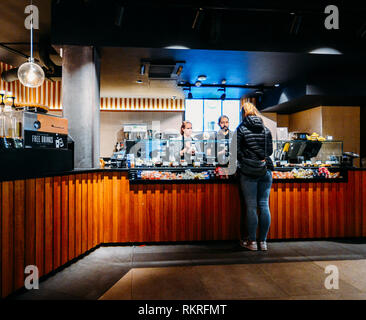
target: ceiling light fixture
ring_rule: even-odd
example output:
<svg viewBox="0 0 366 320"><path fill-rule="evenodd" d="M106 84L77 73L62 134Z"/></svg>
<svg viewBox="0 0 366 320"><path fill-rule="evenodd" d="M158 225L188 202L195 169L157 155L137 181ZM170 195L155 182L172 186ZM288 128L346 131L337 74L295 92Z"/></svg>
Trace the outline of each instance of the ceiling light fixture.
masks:
<svg viewBox="0 0 366 320"><path fill-rule="evenodd" d="M221 82L221 84L226 84L226 79L223 79Z"/></svg>
<svg viewBox="0 0 366 320"><path fill-rule="evenodd" d="M190 49L189 47L178 45L174 45L170 46L167 46L163 48L166 49L172 49L181 50L185 50Z"/></svg>
<svg viewBox="0 0 366 320"><path fill-rule="evenodd" d="M292 19L290 28L289 33L292 35L297 35L299 31L301 24L302 20L302 16L294 14Z"/></svg>
<svg viewBox="0 0 366 320"><path fill-rule="evenodd" d="M191 92L191 87L189 87L188 99L193 99L193 96Z"/></svg>
<svg viewBox="0 0 366 320"><path fill-rule="evenodd" d="M192 26L193 31L194 29L199 30L201 24L204 17L204 13L203 8L199 8L196 12L194 20Z"/></svg>
<svg viewBox="0 0 366 320"><path fill-rule="evenodd" d="M328 47L324 47L322 48L318 48L313 50L308 53L313 54L326 54L337 55L342 54L341 52L336 49Z"/></svg>
<svg viewBox="0 0 366 320"><path fill-rule="evenodd" d="M273 86L278 87L281 85L278 83Z"/></svg>
<svg viewBox="0 0 366 320"><path fill-rule="evenodd" d="M27 87L34 88L41 86L43 83L45 78L45 74L43 70L39 65L34 62L33 53L33 10L32 13L30 39L31 55L28 61L24 63L19 67L18 72L18 76L19 80L23 85Z"/></svg>
<svg viewBox="0 0 366 320"><path fill-rule="evenodd" d="M224 93L222 94L220 98L221 100L225 100L226 98L226 88L223 88Z"/></svg>
<svg viewBox="0 0 366 320"><path fill-rule="evenodd" d="M264 84L256 85L236 85L228 84L230 85L224 84L203 84L203 83L198 87L203 88L219 88L218 91L222 91L223 89L221 88L233 88L252 89L256 89L260 90L269 89L274 89L276 85L262 85ZM183 90L187 90L191 87L196 87L196 83L183 82L185 83L178 82L176 86L188 88L186 89Z"/></svg>
<svg viewBox="0 0 366 320"><path fill-rule="evenodd" d="M136 80L136 83L140 84L144 82L143 81L139 79L140 80Z"/></svg>
<svg viewBox="0 0 366 320"><path fill-rule="evenodd" d="M207 77L206 75L200 75L199 77L198 75L198 80L203 81L204 81L208 78Z"/></svg>
<svg viewBox="0 0 366 320"><path fill-rule="evenodd" d="M195 84L196 87L200 87L202 84L202 82L200 81L196 81Z"/></svg>

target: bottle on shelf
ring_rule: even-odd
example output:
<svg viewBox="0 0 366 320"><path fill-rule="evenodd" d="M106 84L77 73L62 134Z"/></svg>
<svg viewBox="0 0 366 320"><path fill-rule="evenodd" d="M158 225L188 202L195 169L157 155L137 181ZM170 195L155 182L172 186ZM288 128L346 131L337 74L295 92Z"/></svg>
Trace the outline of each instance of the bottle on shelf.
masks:
<svg viewBox="0 0 366 320"><path fill-rule="evenodd" d="M5 105L3 110L4 118L4 147L7 149L11 149L15 148L15 139L16 133L17 119L15 115L15 109L14 111L10 102L12 93L8 92L5 99Z"/></svg>
<svg viewBox="0 0 366 320"><path fill-rule="evenodd" d="M5 91L0 91L1 100L0 105L0 150L6 149L5 148L5 118L4 109L5 105L4 101L4 97L6 93Z"/></svg>

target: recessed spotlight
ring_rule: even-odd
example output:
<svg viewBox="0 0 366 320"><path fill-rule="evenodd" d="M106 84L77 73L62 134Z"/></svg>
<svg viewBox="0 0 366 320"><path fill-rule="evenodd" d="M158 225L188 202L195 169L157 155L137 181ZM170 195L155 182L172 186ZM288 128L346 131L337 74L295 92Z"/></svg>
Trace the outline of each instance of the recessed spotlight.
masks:
<svg viewBox="0 0 366 320"><path fill-rule="evenodd" d="M198 80L203 81L204 81L208 78L207 77L206 75L200 75L199 77L198 75Z"/></svg>
<svg viewBox="0 0 366 320"><path fill-rule="evenodd" d="M191 48L185 46L179 45L174 45L170 46L163 47L165 48L163 49L175 49L186 50Z"/></svg>
<svg viewBox="0 0 366 320"><path fill-rule="evenodd" d="M200 87L202 84L202 82L200 81L196 81L195 84L196 87Z"/></svg>
<svg viewBox="0 0 366 320"><path fill-rule="evenodd" d="M144 82L141 80L136 80L136 83L141 84Z"/></svg>
<svg viewBox="0 0 366 320"><path fill-rule="evenodd" d="M308 53L313 54L326 54L339 55L343 54L338 50L333 48L326 47L322 47L324 48L319 48L311 51Z"/></svg>

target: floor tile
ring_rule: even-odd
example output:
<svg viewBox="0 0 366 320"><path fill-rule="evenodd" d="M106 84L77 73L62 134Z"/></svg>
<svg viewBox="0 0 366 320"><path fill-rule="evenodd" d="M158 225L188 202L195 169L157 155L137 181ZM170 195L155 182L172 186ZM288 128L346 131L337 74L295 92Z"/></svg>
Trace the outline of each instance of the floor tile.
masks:
<svg viewBox="0 0 366 320"><path fill-rule="evenodd" d="M132 270L131 270L125 275L109 289L97 300L131 300L132 298Z"/></svg>
<svg viewBox="0 0 366 320"><path fill-rule="evenodd" d="M145 268L141 269L135 268L132 272L132 299L143 300L147 299L156 300L164 299L165 300L207 299L209 295L206 289L198 277L192 275L192 267L170 267L168 268Z"/></svg>
<svg viewBox="0 0 366 320"><path fill-rule="evenodd" d="M194 267L195 273L199 275L202 282L209 293L211 299L228 299L232 300L253 298L270 297L282 297L287 295L274 281L254 264L245 264L243 265L232 265L200 266Z"/></svg>
<svg viewBox="0 0 366 320"><path fill-rule="evenodd" d="M362 260L350 260L342 261L344 260L328 261L315 261L314 263L320 266L324 269L328 265L335 265L339 271L339 275L340 279L348 283L362 291L366 295L366 259Z"/></svg>
<svg viewBox="0 0 366 320"><path fill-rule="evenodd" d="M108 299L272 299L347 299L366 300L366 240L350 240L340 239L335 241L278 241L268 242L269 251L265 252L251 252L240 247L237 241L215 241L135 246L101 246L72 264L40 282L40 289L14 295L11 299L97 299L101 297ZM324 280L328 275L323 270L327 264L338 265L340 273L340 289L336 292L324 288Z"/></svg>
<svg viewBox="0 0 366 320"><path fill-rule="evenodd" d="M343 260L352 259L359 259L363 258L362 255L356 253L348 248L337 243L332 241L295 241L291 243L291 247L300 254L306 257L310 260L314 261L319 260L339 259Z"/></svg>
<svg viewBox="0 0 366 320"><path fill-rule="evenodd" d="M324 282L327 276L324 272L324 269L317 265L311 262L291 262L289 263L259 264L258 267L268 274L277 285L290 296L302 296L313 295L334 294L333 290L325 289ZM342 292L346 294L351 293L361 293L358 289L343 281L340 281L340 286L341 290L336 292L337 294Z"/></svg>

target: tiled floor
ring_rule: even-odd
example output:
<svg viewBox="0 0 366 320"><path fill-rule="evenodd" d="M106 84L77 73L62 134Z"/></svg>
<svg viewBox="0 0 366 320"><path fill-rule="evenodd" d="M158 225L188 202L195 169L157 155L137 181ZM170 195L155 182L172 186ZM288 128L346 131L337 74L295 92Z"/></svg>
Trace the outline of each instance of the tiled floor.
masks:
<svg viewBox="0 0 366 320"><path fill-rule="evenodd" d="M366 239L361 241L340 240L334 241L297 241L269 242L269 252L251 252L239 247L237 242L228 241L187 244L100 247L83 258L40 283L40 289L19 293L11 296L10 299L86 299L90 300L103 299L167 299L171 300L198 299L341 299L359 299L366 300ZM339 271L339 289L325 289L324 282L328 275L325 271L326 265L336 265Z"/></svg>

